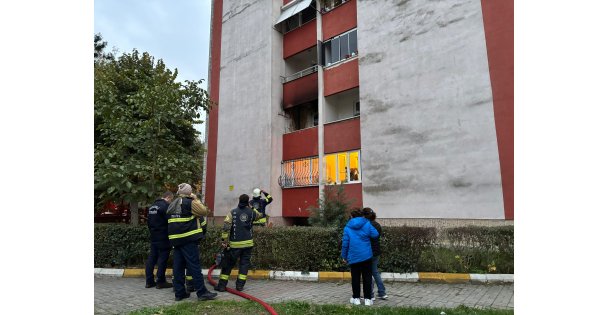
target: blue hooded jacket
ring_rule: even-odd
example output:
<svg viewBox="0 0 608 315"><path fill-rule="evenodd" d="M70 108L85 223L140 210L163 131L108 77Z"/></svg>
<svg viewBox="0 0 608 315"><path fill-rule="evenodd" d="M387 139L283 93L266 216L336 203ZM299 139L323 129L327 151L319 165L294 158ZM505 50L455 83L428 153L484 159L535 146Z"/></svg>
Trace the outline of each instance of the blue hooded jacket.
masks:
<svg viewBox="0 0 608 315"><path fill-rule="evenodd" d="M357 217L349 220L344 230L342 245L342 258L346 259L348 264L350 265L367 260L372 258L372 252L370 238L377 238L379 235L378 231L371 225L369 220L363 217Z"/></svg>

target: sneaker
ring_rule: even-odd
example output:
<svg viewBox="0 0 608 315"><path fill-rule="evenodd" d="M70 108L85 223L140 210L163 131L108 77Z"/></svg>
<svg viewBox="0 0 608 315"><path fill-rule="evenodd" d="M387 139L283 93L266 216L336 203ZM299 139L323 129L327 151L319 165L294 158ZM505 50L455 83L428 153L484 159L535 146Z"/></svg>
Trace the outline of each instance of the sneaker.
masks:
<svg viewBox="0 0 608 315"><path fill-rule="evenodd" d="M175 297L175 301L180 301L184 299L186 299L190 297L190 293L188 291L184 296L180 297Z"/></svg>
<svg viewBox="0 0 608 315"><path fill-rule="evenodd" d="M378 297L383 300L387 300L388 299L388 295L384 294L386 295L380 296Z"/></svg>
<svg viewBox="0 0 608 315"><path fill-rule="evenodd" d="M156 288L158 289L171 288L174 286L170 283L166 282L162 283L157 283Z"/></svg>
<svg viewBox="0 0 608 315"><path fill-rule="evenodd" d="M371 306L373 305L373 301L370 299L365 299L364 301L364 305L367 306Z"/></svg>
<svg viewBox="0 0 608 315"><path fill-rule="evenodd" d="M151 288L156 286L157 284L156 283L148 284L148 282L145 286L145 288Z"/></svg>
<svg viewBox="0 0 608 315"><path fill-rule="evenodd" d="M206 292L200 296L198 296L198 300L200 301L211 300L217 297L218 294L213 292L208 291Z"/></svg>
<svg viewBox="0 0 608 315"><path fill-rule="evenodd" d="M351 298L350 301L350 303L356 305L360 305L361 303L360 299L358 298Z"/></svg>
<svg viewBox="0 0 608 315"><path fill-rule="evenodd" d="M374 300L377 298L373 297L371 299L372 301L376 301Z"/></svg>

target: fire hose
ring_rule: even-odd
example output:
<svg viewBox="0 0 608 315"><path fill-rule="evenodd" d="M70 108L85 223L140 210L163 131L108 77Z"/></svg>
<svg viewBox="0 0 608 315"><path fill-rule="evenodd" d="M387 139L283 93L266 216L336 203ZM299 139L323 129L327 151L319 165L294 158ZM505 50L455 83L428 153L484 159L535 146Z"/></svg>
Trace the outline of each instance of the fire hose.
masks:
<svg viewBox="0 0 608 315"><path fill-rule="evenodd" d="M239 296L256 302L263 306L271 315L278 315L276 311L268 304L262 300L255 297L231 288L226 287L226 291L228 292ZM212 279L212 272L215 268L217 264L213 264L209 269L207 276L209 282L212 286L216 286L216 282Z"/></svg>

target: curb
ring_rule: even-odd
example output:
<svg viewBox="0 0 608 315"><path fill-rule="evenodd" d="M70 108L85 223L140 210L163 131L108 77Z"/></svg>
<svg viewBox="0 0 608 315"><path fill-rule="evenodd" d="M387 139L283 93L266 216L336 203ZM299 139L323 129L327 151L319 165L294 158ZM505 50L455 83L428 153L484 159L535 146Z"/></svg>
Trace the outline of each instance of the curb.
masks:
<svg viewBox="0 0 608 315"><path fill-rule="evenodd" d="M410 282L451 283L449 284L462 283L488 284L505 283L514 283L514 274L479 274L445 273L418 272L408 273L392 273L382 272L381 277L383 281L392 282ZM350 281L351 277L350 272L323 272L281 271L257 270L251 270L248 274L249 279L297 280L302 281L324 282L329 281ZM94 275L99 275L115 277L145 277L145 269L134 269L94 268ZM235 279L238 274L238 270L232 270L230 278ZM220 271L216 269L212 271L212 276L219 277ZM172 269L168 268L166 271L166 276L173 276ZM204 275L208 274L209 269L200 269Z"/></svg>

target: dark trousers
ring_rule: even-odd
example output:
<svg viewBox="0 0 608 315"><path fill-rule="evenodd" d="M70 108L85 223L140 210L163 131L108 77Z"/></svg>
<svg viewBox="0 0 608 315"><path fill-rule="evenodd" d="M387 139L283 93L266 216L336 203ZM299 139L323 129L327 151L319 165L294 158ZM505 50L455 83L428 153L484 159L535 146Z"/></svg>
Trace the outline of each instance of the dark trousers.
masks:
<svg viewBox="0 0 608 315"><path fill-rule="evenodd" d="M381 278L381 274L378 270L377 265L378 267L379 256L376 256L372 258L372 273L373 279L375 282L378 288L378 296L382 297L386 295L386 291L385 287ZM374 282L372 282L372 292L373 290L373 286Z"/></svg>
<svg viewBox="0 0 608 315"><path fill-rule="evenodd" d="M361 277L363 277L363 283L364 299L371 299L372 285L372 259L368 259L368 260L350 265L351 271L353 298L360 298L361 287L360 286Z"/></svg>
<svg viewBox="0 0 608 315"><path fill-rule="evenodd" d="M205 286L203 277L201 271L198 246L197 247L198 241L193 242L190 242L183 245L174 247L173 282L176 297L183 297L186 295L185 284L185 269L188 269L189 274L192 275L194 287L199 297L209 291Z"/></svg>
<svg viewBox="0 0 608 315"><path fill-rule="evenodd" d="M252 251L252 247L247 248L232 248L227 251L224 258L222 260L222 267L221 272L220 279L227 281L231 271L235 265L238 259L239 261L239 274L237 278L237 285L242 284L243 286L247 278L248 270L250 266L250 260Z"/></svg>
<svg viewBox="0 0 608 315"><path fill-rule="evenodd" d="M155 283L154 278L154 269L155 265L158 265L157 276L157 283L162 283L166 282L165 274L167 266L167 262L169 255L170 251L170 247L157 245L151 242L150 251L146 264L146 284L152 285Z"/></svg>

